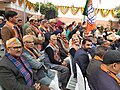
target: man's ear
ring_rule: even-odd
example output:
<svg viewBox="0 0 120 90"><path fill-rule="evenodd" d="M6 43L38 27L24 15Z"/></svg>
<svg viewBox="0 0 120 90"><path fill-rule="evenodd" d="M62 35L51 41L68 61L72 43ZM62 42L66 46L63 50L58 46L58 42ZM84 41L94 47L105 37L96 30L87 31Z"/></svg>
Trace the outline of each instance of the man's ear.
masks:
<svg viewBox="0 0 120 90"><path fill-rule="evenodd" d="M112 65L113 69L116 69L116 63L113 63Z"/></svg>
<svg viewBox="0 0 120 90"><path fill-rule="evenodd" d="M25 41L24 43L23 41L23 45L26 45Z"/></svg>
<svg viewBox="0 0 120 90"><path fill-rule="evenodd" d="M85 45L86 44L82 44L83 49Z"/></svg>
<svg viewBox="0 0 120 90"><path fill-rule="evenodd" d="M10 18L7 20L12 21L12 17L8 17Z"/></svg>
<svg viewBox="0 0 120 90"><path fill-rule="evenodd" d="M11 48L6 48L6 50L9 54L9 49Z"/></svg>

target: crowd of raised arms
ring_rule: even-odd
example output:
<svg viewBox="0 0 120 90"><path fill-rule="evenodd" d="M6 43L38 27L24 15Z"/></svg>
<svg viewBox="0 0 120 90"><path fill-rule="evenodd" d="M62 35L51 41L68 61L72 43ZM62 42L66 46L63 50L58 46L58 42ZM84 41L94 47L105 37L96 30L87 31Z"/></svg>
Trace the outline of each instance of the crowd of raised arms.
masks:
<svg viewBox="0 0 120 90"><path fill-rule="evenodd" d="M19 17L18 13L14 11L7 11L4 16L6 17L0 16L0 86L0 90L120 90L120 35L119 37L120 31L115 28L110 29L109 25L103 28L101 25L97 25L95 29L86 34L86 21L77 23L73 20L72 24L66 25L65 21L62 21L57 18L47 20L43 18L39 19L36 15L28 16L25 24L23 26L23 19Z"/></svg>

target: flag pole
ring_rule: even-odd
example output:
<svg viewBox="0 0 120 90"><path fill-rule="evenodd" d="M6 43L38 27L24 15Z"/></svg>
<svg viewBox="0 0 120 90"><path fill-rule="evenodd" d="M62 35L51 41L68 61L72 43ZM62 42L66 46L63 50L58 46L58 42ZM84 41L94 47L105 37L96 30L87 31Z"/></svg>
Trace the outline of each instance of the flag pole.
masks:
<svg viewBox="0 0 120 90"><path fill-rule="evenodd" d="M24 25L26 21L26 0L24 0Z"/></svg>
<svg viewBox="0 0 120 90"><path fill-rule="evenodd" d="M97 5L97 10L95 11L98 11L99 0L98 0ZM95 12L96 17L97 19L97 12Z"/></svg>

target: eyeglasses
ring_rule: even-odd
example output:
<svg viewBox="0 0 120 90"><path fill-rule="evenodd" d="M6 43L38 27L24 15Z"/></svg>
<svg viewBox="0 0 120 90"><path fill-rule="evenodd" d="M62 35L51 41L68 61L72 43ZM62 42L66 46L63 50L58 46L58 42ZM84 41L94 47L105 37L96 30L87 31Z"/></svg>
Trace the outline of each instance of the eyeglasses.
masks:
<svg viewBox="0 0 120 90"><path fill-rule="evenodd" d="M77 39L73 38L72 37L72 41L79 41L79 39L75 38Z"/></svg>
<svg viewBox="0 0 120 90"><path fill-rule="evenodd" d="M22 49L22 46L19 46L15 47L9 47L14 50L18 50Z"/></svg>
<svg viewBox="0 0 120 90"><path fill-rule="evenodd" d="M34 43L34 41L28 41L30 42L25 42L28 43Z"/></svg>
<svg viewBox="0 0 120 90"><path fill-rule="evenodd" d="M52 39L54 41L58 39Z"/></svg>

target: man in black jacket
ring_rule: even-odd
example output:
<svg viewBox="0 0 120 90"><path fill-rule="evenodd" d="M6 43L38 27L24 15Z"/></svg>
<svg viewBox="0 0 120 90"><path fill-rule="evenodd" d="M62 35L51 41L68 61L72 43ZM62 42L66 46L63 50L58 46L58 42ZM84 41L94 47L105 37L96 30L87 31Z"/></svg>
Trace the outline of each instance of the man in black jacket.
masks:
<svg viewBox="0 0 120 90"><path fill-rule="evenodd" d="M90 54L89 53L89 52L92 47L92 41L89 39L84 39L82 43L82 48L78 49L78 51L76 51L73 62L73 67L74 77L77 77L76 64L76 62L79 66L81 70L84 77L86 77L86 70L88 65L91 58Z"/></svg>

